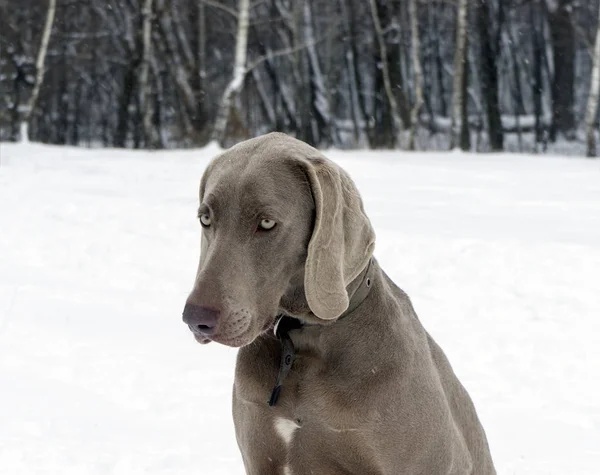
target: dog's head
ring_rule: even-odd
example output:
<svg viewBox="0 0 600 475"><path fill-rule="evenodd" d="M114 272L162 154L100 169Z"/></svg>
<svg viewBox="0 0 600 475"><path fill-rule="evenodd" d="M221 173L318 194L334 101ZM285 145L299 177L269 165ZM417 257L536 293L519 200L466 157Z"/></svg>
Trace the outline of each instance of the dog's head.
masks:
<svg viewBox="0 0 600 475"><path fill-rule="evenodd" d="M308 320L334 320L347 309L349 301L346 286L360 274L372 255L375 237L358 192L353 182L343 170L309 145L283 134L273 133L238 144L214 159L207 168L201 180L198 216L202 230L200 261L193 289L186 302L183 317L199 342L215 341L231 346L244 346L273 325L276 318L282 312Z"/></svg>

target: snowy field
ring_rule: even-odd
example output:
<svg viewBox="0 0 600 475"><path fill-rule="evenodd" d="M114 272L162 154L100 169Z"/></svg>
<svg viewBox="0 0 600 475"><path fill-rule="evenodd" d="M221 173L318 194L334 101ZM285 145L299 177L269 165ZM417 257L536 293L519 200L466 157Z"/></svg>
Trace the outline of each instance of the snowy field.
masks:
<svg viewBox="0 0 600 475"><path fill-rule="evenodd" d="M222 475L243 474L230 416L230 394L236 350L216 345L199 346L182 322L180 314L195 273L199 249L199 226L195 217L198 180L214 150L163 152L134 152L1 144L0 187L0 473L9 475L182 474ZM328 155L347 169L359 186L378 236L376 255L385 270L410 296L423 323L445 351L474 400L488 437L499 474L600 474L600 161L556 157L332 151Z"/></svg>

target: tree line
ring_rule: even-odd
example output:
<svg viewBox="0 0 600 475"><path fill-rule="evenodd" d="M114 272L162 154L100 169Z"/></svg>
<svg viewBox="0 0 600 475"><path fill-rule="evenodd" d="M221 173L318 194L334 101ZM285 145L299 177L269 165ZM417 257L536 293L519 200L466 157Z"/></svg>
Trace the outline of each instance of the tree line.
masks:
<svg viewBox="0 0 600 475"><path fill-rule="evenodd" d="M480 151L541 151L567 143L595 157L600 79L599 0L103 0L0 0L0 140L32 140L57 144L142 148L195 147L215 140L225 146L273 130L287 132L318 147L432 149L457 148Z"/></svg>

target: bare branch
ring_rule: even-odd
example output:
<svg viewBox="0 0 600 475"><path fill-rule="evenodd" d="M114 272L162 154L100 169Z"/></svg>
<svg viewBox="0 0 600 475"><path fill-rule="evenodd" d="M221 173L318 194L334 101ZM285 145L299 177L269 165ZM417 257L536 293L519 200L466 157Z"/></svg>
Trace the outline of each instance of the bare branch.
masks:
<svg viewBox="0 0 600 475"><path fill-rule="evenodd" d="M255 68L262 64L264 61L271 60L277 57L285 56L308 48L317 44L323 41L327 37L321 37L321 38L292 47L285 48L277 51L269 52L265 55L259 57L249 64L247 68L247 72L251 72Z"/></svg>
<svg viewBox="0 0 600 475"><path fill-rule="evenodd" d="M203 1L205 5L211 6L227 13L231 15L235 18L237 19L238 15L237 11L226 6L218 2L211 0L201 0Z"/></svg>

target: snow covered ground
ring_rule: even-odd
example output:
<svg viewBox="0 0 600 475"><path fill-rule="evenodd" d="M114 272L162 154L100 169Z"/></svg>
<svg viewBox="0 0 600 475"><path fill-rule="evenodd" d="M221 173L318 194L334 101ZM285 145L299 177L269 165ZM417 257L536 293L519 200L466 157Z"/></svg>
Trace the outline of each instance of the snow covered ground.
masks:
<svg viewBox="0 0 600 475"><path fill-rule="evenodd" d="M214 151L137 152L0 144L0 473L13 475L178 474L227 475L244 473L233 434L229 403L236 350L212 344L200 347L180 320L182 306L193 281L199 249L199 226L195 217L198 179ZM401 152L332 152L328 155L343 165L356 180L378 235L376 255L386 271L408 292L425 326L443 347L474 400L488 436L499 474L600 474L600 161L513 155L413 154Z"/></svg>

